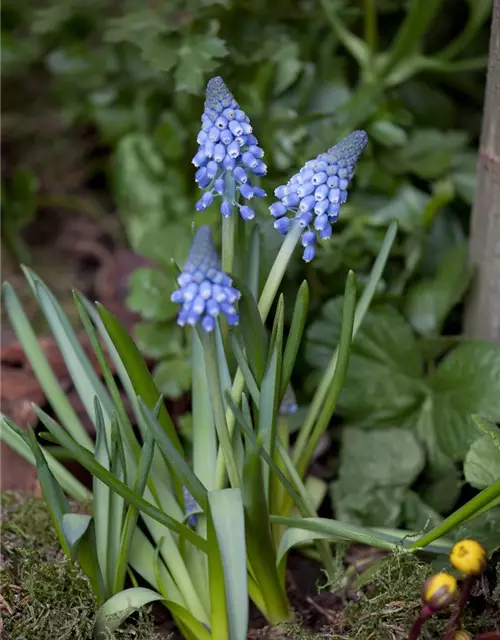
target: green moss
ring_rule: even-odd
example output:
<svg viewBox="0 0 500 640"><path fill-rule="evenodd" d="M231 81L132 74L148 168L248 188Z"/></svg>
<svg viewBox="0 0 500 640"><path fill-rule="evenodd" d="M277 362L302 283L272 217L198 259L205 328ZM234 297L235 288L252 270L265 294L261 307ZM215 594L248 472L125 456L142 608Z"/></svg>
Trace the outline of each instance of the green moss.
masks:
<svg viewBox="0 0 500 640"><path fill-rule="evenodd" d="M15 494L2 493L2 534L1 549L3 569L0 579L4 612L3 620L5 637L15 640L91 640L96 604L88 578L66 558L59 548L56 534L47 511L42 500L31 498L26 500ZM155 632L152 617L145 611L140 611L135 622L117 630L112 637L121 640L166 640Z"/></svg>
<svg viewBox="0 0 500 640"><path fill-rule="evenodd" d="M357 601L348 603L343 613L345 618L347 637L368 640L395 640L406 637L420 610L421 604L420 595L422 586L426 578L433 573L432 567L410 554L396 554L384 560L365 593L361 593ZM487 608L483 613L472 612L470 605L466 610L464 621L464 628L473 635L494 629L498 621L494 617L495 604L491 609ZM450 613L449 609L436 614L426 623L421 640L440 639Z"/></svg>

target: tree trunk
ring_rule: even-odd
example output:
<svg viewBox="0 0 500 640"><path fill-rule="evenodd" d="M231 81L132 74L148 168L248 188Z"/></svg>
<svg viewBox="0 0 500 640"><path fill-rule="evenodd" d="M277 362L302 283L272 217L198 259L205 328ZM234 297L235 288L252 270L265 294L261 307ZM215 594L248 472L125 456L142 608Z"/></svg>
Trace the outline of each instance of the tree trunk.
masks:
<svg viewBox="0 0 500 640"><path fill-rule="evenodd" d="M478 269L473 289L467 303L465 322L465 331L470 337L500 342L500 0L494 0L484 111L478 164L476 193L471 222L470 252L470 260Z"/></svg>

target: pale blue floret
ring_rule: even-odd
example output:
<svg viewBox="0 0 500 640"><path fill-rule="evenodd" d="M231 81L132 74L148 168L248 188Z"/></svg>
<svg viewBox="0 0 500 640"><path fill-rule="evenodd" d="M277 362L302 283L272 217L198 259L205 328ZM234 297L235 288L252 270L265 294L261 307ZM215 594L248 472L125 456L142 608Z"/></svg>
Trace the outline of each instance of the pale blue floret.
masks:
<svg viewBox="0 0 500 640"><path fill-rule="evenodd" d="M214 197L221 196L222 200L220 208L221 214L225 217L232 215L233 206L237 208L244 220L252 220L256 214L247 204L243 205L237 202L237 191L244 200L250 200L254 197L265 197L265 192L251 182L251 176L264 176L268 170L262 159L264 152L258 145L258 140L253 134L248 116L241 109L222 79L216 76L207 83L205 109L201 119L202 127L197 137L199 148L192 161L196 169L195 180L199 187L207 190L196 204L197 211L204 211L213 201Z"/></svg>
<svg viewBox="0 0 500 640"><path fill-rule="evenodd" d="M287 234L291 226L291 220L296 218L299 225L304 231L302 235L303 255L304 261L309 262L315 257L315 245L317 238L328 239L332 234L332 224L337 221L341 205L346 202L348 185L354 174L356 165L368 141L367 133L358 129L325 153L319 155L316 159L308 161L300 171L292 177L286 185L281 185L275 189L275 196L279 199L269 207L271 215L275 218L274 227L283 235Z"/></svg>
<svg viewBox="0 0 500 640"><path fill-rule="evenodd" d="M190 252L181 274L176 278L179 288L171 294L171 300L175 303L182 305L177 321L180 326L194 326L201 322L202 329L206 332L214 331L217 316L223 314L231 327L239 323L239 315L234 305L241 296L240 291L232 286L232 279L221 270L210 227L202 225L196 232Z"/></svg>
<svg viewBox="0 0 500 640"><path fill-rule="evenodd" d="M197 522L197 515L200 511L200 507L189 491L185 485L182 488L184 503L184 511L187 518L187 521L190 526L196 526Z"/></svg>

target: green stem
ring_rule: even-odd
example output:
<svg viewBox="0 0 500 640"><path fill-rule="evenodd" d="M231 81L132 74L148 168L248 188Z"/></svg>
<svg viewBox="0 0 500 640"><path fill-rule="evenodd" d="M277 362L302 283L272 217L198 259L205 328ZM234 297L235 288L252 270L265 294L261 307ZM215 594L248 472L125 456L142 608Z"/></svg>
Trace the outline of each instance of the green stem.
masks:
<svg viewBox="0 0 500 640"><path fill-rule="evenodd" d="M2 225L2 231L3 241L8 251L20 264L29 265L31 264L31 255L16 225L10 223L5 220Z"/></svg>
<svg viewBox="0 0 500 640"><path fill-rule="evenodd" d="M376 53L378 44L377 15L376 3L375 0L364 0L364 38L370 49L372 55Z"/></svg>
<svg viewBox="0 0 500 640"><path fill-rule="evenodd" d="M228 274L232 274L234 269L235 246L236 230L239 215L234 209L230 217L223 217L222 224L222 270Z"/></svg>
<svg viewBox="0 0 500 640"><path fill-rule="evenodd" d="M231 433L228 427L224 405L217 358L217 351L214 333L201 332L201 336L203 347L206 372L215 425L221 448L224 462L227 469L230 483L233 488L241 487L240 476L232 448L231 437Z"/></svg>
<svg viewBox="0 0 500 640"><path fill-rule="evenodd" d="M499 480L482 491L468 502L452 514L437 526L414 542L409 545L408 549L412 549L421 548L426 546L473 517L473 516L500 495L500 480Z"/></svg>
<svg viewBox="0 0 500 640"><path fill-rule="evenodd" d="M297 223L293 223L292 226L287 234L273 265L263 289L258 305L262 320L265 321L269 312L288 265L291 257L300 237L302 230Z"/></svg>
<svg viewBox="0 0 500 640"><path fill-rule="evenodd" d="M227 217L223 217L222 226L222 269L226 274L234 274L235 246L237 234L237 229L239 221L239 213L236 205L232 204L232 210L231 215ZM231 203L235 203L237 195L236 192L236 184L232 174L228 173L224 177L225 187L224 197Z"/></svg>
<svg viewBox="0 0 500 640"><path fill-rule="evenodd" d="M305 449L326 397L334 379L339 351L339 347L337 347L312 401L304 423L299 433L294 449L293 460L296 465L303 456ZM397 228L397 222L392 222L386 234L383 245L375 262L368 282L358 302L354 318L352 337L354 339L369 308L389 256L392 245L396 236Z"/></svg>
<svg viewBox="0 0 500 640"><path fill-rule="evenodd" d="M297 224L294 224L286 236L269 274L260 298L258 306L262 320L265 321L267 317L291 257L300 237L302 230ZM233 402L238 406L241 400L245 384L243 376L239 368L235 375L232 388L231 395ZM225 485L225 478L226 466L225 457L223 451L219 450L216 474L216 489L222 489ZM232 435L235 424L235 416L229 407L225 418L230 438Z"/></svg>

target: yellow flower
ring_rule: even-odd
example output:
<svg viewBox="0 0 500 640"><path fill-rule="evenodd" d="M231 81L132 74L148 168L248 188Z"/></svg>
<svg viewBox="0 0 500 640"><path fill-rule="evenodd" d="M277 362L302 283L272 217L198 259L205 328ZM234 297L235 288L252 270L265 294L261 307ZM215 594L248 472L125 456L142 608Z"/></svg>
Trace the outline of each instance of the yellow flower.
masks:
<svg viewBox="0 0 500 640"><path fill-rule="evenodd" d="M457 593L457 580L451 575L444 572L440 572L428 578L423 585L422 594L423 602L433 609L437 610L446 607L454 600Z"/></svg>
<svg viewBox="0 0 500 640"><path fill-rule="evenodd" d="M456 543L452 548L450 555L450 562L459 571L467 576L473 576L481 574L485 569L487 561L487 552L483 545L475 540L471 539L465 539Z"/></svg>
<svg viewBox="0 0 500 640"><path fill-rule="evenodd" d="M456 631L453 637L453 640L472 640L472 636L468 633L462 630Z"/></svg>

